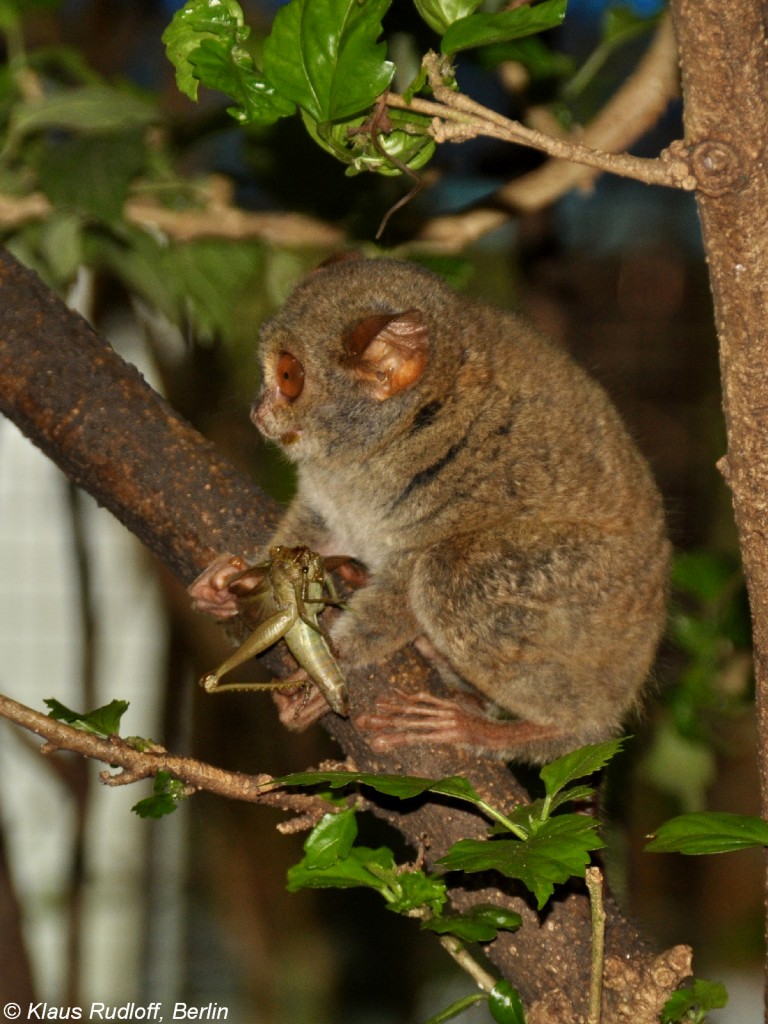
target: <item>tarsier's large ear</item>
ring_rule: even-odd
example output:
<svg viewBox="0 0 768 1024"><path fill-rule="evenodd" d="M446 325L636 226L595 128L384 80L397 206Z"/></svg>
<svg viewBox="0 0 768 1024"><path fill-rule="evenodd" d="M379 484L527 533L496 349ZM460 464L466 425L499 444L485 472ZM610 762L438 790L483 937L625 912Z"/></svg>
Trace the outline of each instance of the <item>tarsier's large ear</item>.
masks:
<svg viewBox="0 0 768 1024"><path fill-rule="evenodd" d="M373 397L383 401L418 383L427 365L429 354L429 332L418 309L396 314L372 314L350 326L345 336L346 362L356 376L370 384Z"/></svg>

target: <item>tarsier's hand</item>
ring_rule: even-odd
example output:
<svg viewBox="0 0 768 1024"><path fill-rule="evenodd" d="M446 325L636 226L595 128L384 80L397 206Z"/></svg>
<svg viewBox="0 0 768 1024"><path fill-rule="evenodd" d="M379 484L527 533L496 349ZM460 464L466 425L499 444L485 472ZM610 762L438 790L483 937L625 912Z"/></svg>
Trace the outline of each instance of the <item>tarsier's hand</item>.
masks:
<svg viewBox="0 0 768 1024"><path fill-rule="evenodd" d="M238 595L230 588L230 584L248 567L248 563L239 555L223 554L213 561L187 589L193 603L195 610L207 613L219 619L228 619L237 616L239 612ZM242 577L237 580L237 588L241 596L245 594L258 583L259 577L255 578L249 586L249 577Z"/></svg>

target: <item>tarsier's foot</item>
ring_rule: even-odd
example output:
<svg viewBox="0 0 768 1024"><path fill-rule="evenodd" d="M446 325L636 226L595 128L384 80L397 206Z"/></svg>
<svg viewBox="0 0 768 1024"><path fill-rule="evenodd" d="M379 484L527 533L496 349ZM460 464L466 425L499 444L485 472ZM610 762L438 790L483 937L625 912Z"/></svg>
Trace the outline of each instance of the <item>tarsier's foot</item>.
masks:
<svg viewBox="0 0 768 1024"><path fill-rule="evenodd" d="M273 693L273 699L278 709L279 720L284 727L292 731L303 731L323 717L331 709L326 699L317 687L313 686L303 670L298 670L295 674L297 678L297 686L291 689L282 689ZM303 684L298 681L300 672L303 678Z"/></svg>
<svg viewBox="0 0 768 1024"><path fill-rule="evenodd" d="M557 732L549 727L519 720L500 720L489 717L483 710L482 702L468 693L442 698L427 692L407 693L396 688L380 698L373 713L360 715L356 721L357 726L370 734L368 741L373 750L381 752L392 750L400 746L418 744L446 744L495 753L502 755L519 744L556 737Z"/></svg>
<svg viewBox="0 0 768 1024"><path fill-rule="evenodd" d="M193 602L193 606L196 610L210 614L217 618L224 619L231 618L237 615L239 611L237 596L229 589L229 584L234 577L243 572L247 567L247 563L241 556L225 554L214 560L187 589Z"/></svg>

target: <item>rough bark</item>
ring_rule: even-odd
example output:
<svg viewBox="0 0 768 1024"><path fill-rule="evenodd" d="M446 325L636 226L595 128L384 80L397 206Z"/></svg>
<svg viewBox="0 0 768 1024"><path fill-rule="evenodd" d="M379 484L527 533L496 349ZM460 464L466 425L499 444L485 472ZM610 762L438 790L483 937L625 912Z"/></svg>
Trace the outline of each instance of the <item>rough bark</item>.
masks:
<svg viewBox="0 0 768 1024"><path fill-rule="evenodd" d="M686 143L693 149L693 160L699 183L697 198L710 274L719 342L724 411L727 431L727 454L720 465L730 486L750 598L753 626L763 816L768 818L768 546L765 539L768 528L768 182L768 74L766 26L768 8L763 0L724 3L720 0L672 0L683 75Z"/></svg>
<svg viewBox="0 0 768 1024"><path fill-rule="evenodd" d="M187 584L220 551L250 551L268 541L276 508L149 388L134 368L126 365L90 328L8 255L0 253L0 408L74 480L110 510ZM490 879L456 894L457 905L491 899L511 904L524 915L525 927L490 944L487 954L503 974L514 981L530 1008L529 1021L565 1023L585 1020L589 973L590 935L587 899L580 887L552 902L543 918L535 913L526 894L512 887L489 892ZM656 957L628 922L611 905L607 935L605 1022L653 1022L669 991L689 972L689 954L681 948ZM464 773L496 805L509 808L525 796L507 768L454 751L411 748L394 756L373 756L352 722L328 715L324 722L359 769L436 776ZM460 808L427 802L407 811L381 809L415 848L428 836L428 861L437 857L459 837L484 833L480 819ZM418 687L430 682L427 669L413 652L403 651L382 668L351 676L353 714L370 706L381 688L391 685Z"/></svg>
<svg viewBox="0 0 768 1024"><path fill-rule="evenodd" d="M216 452L215 448L180 418L145 382L135 367L125 362L34 275L21 268L6 252L0 256L1 317L0 321L0 410L61 467L68 478L88 491L146 544L186 584L218 553L224 550L249 551L255 537L269 533L277 517L277 507Z"/></svg>

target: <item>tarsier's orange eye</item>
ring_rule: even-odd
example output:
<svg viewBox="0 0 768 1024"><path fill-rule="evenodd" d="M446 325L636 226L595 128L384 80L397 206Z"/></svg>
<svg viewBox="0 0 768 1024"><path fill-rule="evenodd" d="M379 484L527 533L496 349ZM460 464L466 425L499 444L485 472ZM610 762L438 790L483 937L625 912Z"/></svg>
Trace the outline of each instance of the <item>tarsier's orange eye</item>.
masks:
<svg viewBox="0 0 768 1024"><path fill-rule="evenodd" d="M279 390L284 397L292 400L297 398L302 393L304 382L304 368L301 362L290 353L283 351L279 355L276 367L276 382Z"/></svg>

